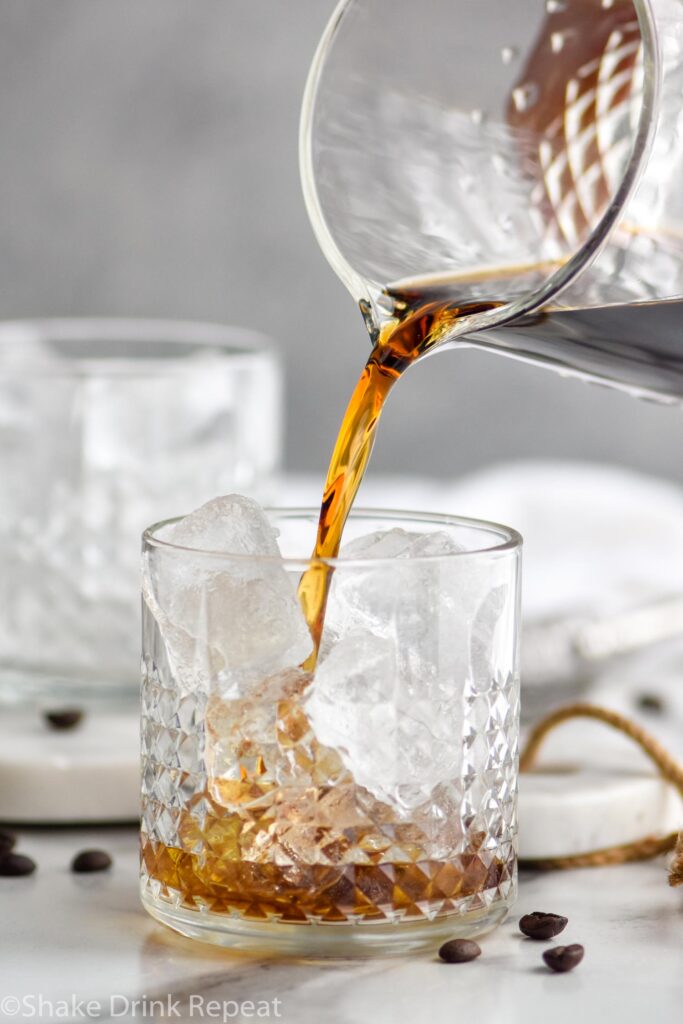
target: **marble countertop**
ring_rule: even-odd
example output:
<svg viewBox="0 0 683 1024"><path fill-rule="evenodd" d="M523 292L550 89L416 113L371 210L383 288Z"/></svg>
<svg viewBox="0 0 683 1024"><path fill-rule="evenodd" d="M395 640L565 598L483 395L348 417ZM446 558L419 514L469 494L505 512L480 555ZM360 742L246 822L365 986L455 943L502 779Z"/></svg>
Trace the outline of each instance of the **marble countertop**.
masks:
<svg viewBox="0 0 683 1024"><path fill-rule="evenodd" d="M430 958L312 963L252 959L185 940L152 921L139 907L137 888L137 840L134 828L115 827L104 829L24 830L18 849L34 857L39 866L33 877L0 880L1 933L0 964L0 1020L251 1020L275 1018L288 1024L412 1022L486 1024L599 1024L617 1016L620 1024L668 1024L681 1019L683 1000L683 893L667 887L664 861L614 868L522 876L518 905L510 920L482 941L483 956L468 965L446 965ZM523 939L516 926L520 913L543 909L564 914L571 919L563 938L586 947L585 961L570 975L553 975L542 965L541 954L546 944ZM105 847L115 859L112 871L97 875L71 875L68 865L75 851L92 846Z"/></svg>

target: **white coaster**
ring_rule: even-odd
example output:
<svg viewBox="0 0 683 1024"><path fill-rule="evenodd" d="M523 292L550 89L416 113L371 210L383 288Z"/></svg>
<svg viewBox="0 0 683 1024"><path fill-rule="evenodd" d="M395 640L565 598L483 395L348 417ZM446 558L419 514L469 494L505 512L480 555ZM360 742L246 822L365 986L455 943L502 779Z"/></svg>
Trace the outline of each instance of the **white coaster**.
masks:
<svg viewBox="0 0 683 1024"><path fill-rule="evenodd" d="M648 836L663 836L683 828L683 802L674 788L658 777L656 768L632 740L601 723L579 717L556 728L545 740L540 751L537 771L520 776L519 815L520 855L524 860L572 856L633 842ZM596 685L587 698L591 703L621 712L651 733L674 757L683 758L683 692L681 686L683 655L680 644L645 652L638 657L615 664ZM642 709L638 700L643 693L652 696L662 705L659 713Z"/></svg>
<svg viewBox="0 0 683 1024"><path fill-rule="evenodd" d="M139 714L136 707L127 712L89 711L76 729L60 731L48 729L39 711L3 709L0 719L0 820L13 823L36 824L112 823L134 821L139 818L140 771L139 766Z"/></svg>
<svg viewBox="0 0 683 1024"><path fill-rule="evenodd" d="M547 770L520 775L519 791L519 850L521 859L530 860L570 856L592 852L637 841L647 836L662 836L683 828L683 803L674 788L651 773L636 769L602 767L590 769Z"/></svg>

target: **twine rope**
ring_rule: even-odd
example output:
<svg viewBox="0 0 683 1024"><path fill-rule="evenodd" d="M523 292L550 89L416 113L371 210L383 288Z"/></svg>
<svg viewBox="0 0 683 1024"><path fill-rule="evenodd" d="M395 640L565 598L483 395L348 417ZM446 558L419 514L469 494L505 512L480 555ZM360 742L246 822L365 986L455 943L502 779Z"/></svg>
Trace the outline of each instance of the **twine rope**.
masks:
<svg viewBox="0 0 683 1024"><path fill-rule="evenodd" d="M546 716L534 727L520 756L520 771L527 772L533 769L540 748L548 734L560 724L575 718L589 718L607 725L632 739L654 763L662 777L676 788L683 798L683 765L671 756L660 743L638 724L617 712L589 704L575 703L559 709ZM597 851L576 855L530 862L534 867L546 870L611 865L648 859L675 850L669 873L669 885L676 886L683 884L683 831L663 837L648 836L634 842Z"/></svg>

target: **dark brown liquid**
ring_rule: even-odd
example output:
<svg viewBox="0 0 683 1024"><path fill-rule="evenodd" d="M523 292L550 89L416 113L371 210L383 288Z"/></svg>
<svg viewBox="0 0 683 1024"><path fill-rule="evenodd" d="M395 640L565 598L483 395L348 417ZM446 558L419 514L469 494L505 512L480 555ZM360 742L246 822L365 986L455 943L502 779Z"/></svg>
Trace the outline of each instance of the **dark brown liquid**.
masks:
<svg viewBox="0 0 683 1024"><path fill-rule="evenodd" d="M430 861L382 863L378 855L377 863L328 865L314 864L286 867L271 863L254 863L242 859L226 834L234 824L224 814L213 821L214 840L202 856L151 841L142 841L142 865L150 876L183 896L184 905L194 910L199 904L216 913L235 914L252 921L276 920L288 923L307 923L311 920L334 924L352 921L390 921L420 919L434 913L444 915L454 912L458 901L487 890L494 890L512 876L514 869L512 853L508 862L478 854L474 836L471 850L446 862Z"/></svg>
<svg viewBox="0 0 683 1024"><path fill-rule="evenodd" d="M338 555L344 526L361 483L371 455L380 418L386 400L393 387L407 369L443 339L460 319L494 308L497 302L455 303L444 298L447 286L443 284L413 292L406 290L392 291L396 320L388 324L380 333L349 402L334 448L326 479L312 564L300 581L299 597L317 650L322 634L331 569L317 559L333 559ZM315 665L315 653L306 667L310 669Z"/></svg>

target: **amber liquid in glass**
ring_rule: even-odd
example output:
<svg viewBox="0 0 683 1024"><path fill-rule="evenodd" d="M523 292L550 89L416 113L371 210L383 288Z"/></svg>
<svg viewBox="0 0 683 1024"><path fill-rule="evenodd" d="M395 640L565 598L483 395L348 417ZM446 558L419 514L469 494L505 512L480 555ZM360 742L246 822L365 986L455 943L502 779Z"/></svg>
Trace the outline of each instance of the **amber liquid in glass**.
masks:
<svg viewBox="0 0 683 1024"><path fill-rule="evenodd" d="M469 834L462 854L445 860L429 859L420 827L396 819L390 808L365 795L365 807L358 810L357 789L335 752L318 745L298 700L312 677L301 672L277 702L277 732L280 749L288 749L312 782L301 802L279 789L261 752L245 744L240 753L240 780L228 783L215 780L181 814L178 828L183 848L171 848L143 837L142 859L149 877L182 894L185 905L262 921L274 919L295 923L425 919L453 912L456 901L497 886L512 875L513 864L478 851L484 835ZM350 400L337 438L326 481L312 565L300 580L299 595L312 635L314 652L304 668L312 672L324 622L326 601L332 570L319 560L337 556L343 529L371 454L382 409L389 394L406 369L440 341L460 318L492 308L493 303L453 304L440 297L443 281L433 292L392 292L396 318L380 332ZM240 713L234 702L216 701L207 711L207 721L234 719ZM272 836L277 835L277 857L273 856ZM271 844L266 856L262 843Z"/></svg>

